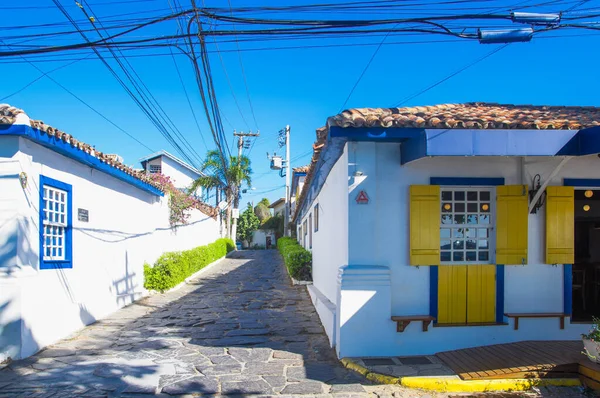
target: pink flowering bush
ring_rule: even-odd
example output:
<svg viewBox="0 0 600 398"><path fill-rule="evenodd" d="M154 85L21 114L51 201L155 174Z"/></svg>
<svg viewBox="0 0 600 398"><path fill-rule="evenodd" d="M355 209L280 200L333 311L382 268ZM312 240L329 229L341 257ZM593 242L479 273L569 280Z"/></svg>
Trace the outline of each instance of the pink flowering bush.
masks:
<svg viewBox="0 0 600 398"><path fill-rule="evenodd" d="M170 211L169 220L171 227L175 227L179 225L186 225L190 216L190 210L197 209L212 217L216 217L216 209L202 202L196 198L176 188L169 177L158 173L149 175L150 179L156 183L164 193L169 195L169 205Z"/></svg>

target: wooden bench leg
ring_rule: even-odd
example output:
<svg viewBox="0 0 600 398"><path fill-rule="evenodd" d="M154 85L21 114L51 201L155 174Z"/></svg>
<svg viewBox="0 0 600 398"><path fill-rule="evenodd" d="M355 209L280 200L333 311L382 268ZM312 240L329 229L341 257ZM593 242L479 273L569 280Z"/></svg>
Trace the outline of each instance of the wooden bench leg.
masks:
<svg viewBox="0 0 600 398"><path fill-rule="evenodd" d="M518 330L519 321L519 317L515 317L514 320L514 330Z"/></svg>
<svg viewBox="0 0 600 398"><path fill-rule="evenodd" d="M409 321L405 320L407 321L397 321L397 332L403 332L408 325L409 325L411 321Z"/></svg>
<svg viewBox="0 0 600 398"><path fill-rule="evenodd" d="M422 328L423 332L427 332L428 331L428 327L431 322L432 321L426 320L428 321L423 321L422 324Z"/></svg>
<svg viewBox="0 0 600 398"><path fill-rule="evenodd" d="M565 325L565 317L560 317L560 329L564 329Z"/></svg>

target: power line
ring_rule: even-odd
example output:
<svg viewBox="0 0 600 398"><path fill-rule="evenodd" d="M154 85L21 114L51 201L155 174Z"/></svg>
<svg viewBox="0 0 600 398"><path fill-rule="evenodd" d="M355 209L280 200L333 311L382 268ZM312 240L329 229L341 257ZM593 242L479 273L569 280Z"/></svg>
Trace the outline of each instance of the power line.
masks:
<svg viewBox="0 0 600 398"><path fill-rule="evenodd" d="M435 83L416 93L411 95L391 107L398 107L424 93L432 89L455 76L475 65L507 47L511 43L509 43L495 49L484 56L468 64L463 67L440 80Z"/></svg>
<svg viewBox="0 0 600 398"><path fill-rule="evenodd" d="M152 149L119 126L105 116L100 112L86 102L66 87L57 81L48 74L52 72L45 72L36 65L32 63L28 63L39 72L42 73L42 77L46 77L80 102L95 113L132 139L147 149L152 152L157 152ZM24 61L28 60L22 57ZM5 45L7 43L2 43Z"/></svg>
<svg viewBox="0 0 600 398"><path fill-rule="evenodd" d="M110 52L133 86L137 93L141 96L141 100L137 97L102 56L96 48L91 48L96 55L109 70L113 76L148 117L155 126L167 140L191 165L195 166L195 163L180 146L166 129L153 109L141 88L136 82L133 77L128 71L125 66L114 52L109 48ZM73 19L68 12L60 3L58 0L53 0L56 6L71 23L84 39L88 43L92 43L81 30L79 26ZM104 40L102 35L93 24L94 20L85 10L82 5L80 8L84 14L92 24L101 38ZM135 70L132 71L135 75ZM130 31L136 29L132 28Z"/></svg>
<svg viewBox="0 0 600 398"><path fill-rule="evenodd" d="M20 93L38 81L50 74L54 72L72 65L78 62L85 60L91 56L91 54L81 59L75 60L69 63L62 65L47 72L43 72L40 76L31 81L21 88L14 92L2 98L0 98L0 102L4 101L9 98Z"/></svg>
<svg viewBox="0 0 600 398"><path fill-rule="evenodd" d="M245 71L242 59L238 37L237 35L234 35L235 40L238 52L238 57L242 74L246 92L251 112L255 125L258 131L260 129L257 122L253 106L251 99L248 85ZM231 0L228 0L228 4L230 9L230 14L233 18L233 13L231 4ZM236 30L235 25L233 25L234 32ZM252 149L251 147L249 153Z"/></svg>

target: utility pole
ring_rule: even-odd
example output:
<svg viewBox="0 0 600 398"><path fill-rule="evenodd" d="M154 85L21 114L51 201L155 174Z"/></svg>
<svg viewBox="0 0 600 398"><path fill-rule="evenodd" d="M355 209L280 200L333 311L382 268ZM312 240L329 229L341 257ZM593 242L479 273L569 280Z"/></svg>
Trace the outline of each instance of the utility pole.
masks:
<svg viewBox="0 0 600 398"><path fill-rule="evenodd" d="M239 193L240 185L236 194L237 195L234 199L233 208L233 217L231 231L231 238L236 242L237 224L237 220L239 216ZM246 133L242 132L238 133L234 129L234 136L238 137L238 164L242 156L242 152L244 148L245 142L245 137L259 137L260 133L259 132L255 133L250 132Z"/></svg>
<svg viewBox="0 0 600 398"><path fill-rule="evenodd" d="M286 191L285 205L284 228L284 236L290 236L290 230L289 226L291 207L290 184L291 179L290 160L290 126L286 125L285 133L286 153Z"/></svg>

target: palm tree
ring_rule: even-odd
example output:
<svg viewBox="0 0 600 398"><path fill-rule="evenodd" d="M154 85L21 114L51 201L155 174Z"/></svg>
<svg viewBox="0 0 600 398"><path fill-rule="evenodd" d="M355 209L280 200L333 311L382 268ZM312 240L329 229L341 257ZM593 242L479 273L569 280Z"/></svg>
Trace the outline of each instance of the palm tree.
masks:
<svg viewBox="0 0 600 398"><path fill-rule="evenodd" d="M201 166L200 170L204 175L195 180L190 188L190 192L195 192L199 186L208 189L215 188L223 191L228 205L226 210L227 218L227 235L235 240L237 221L235 218L231 224L231 208L239 208L240 193L239 188L244 182L251 187L251 178L252 170L250 166L250 160L245 156L231 156L228 162L223 161L220 152L216 150L209 150Z"/></svg>

